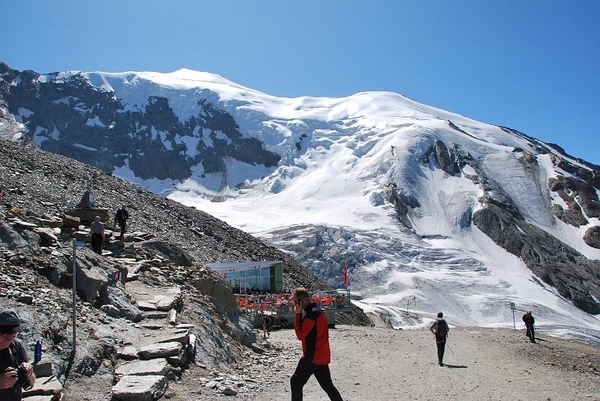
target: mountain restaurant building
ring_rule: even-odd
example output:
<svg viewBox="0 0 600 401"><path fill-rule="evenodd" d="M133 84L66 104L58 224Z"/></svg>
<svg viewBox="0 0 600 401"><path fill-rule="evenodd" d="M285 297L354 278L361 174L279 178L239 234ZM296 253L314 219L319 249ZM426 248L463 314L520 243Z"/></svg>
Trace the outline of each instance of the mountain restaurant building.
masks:
<svg viewBox="0 0 600 401"><path fill-rule="evenodd" d="M246 262L219 262L206 265L223 277L232 290L241 313L249 319L256 328L263 327L266 318L270 327L286 328L289 324L293 324L295 316L294 308L295 304L290 293L283 290L283 268L282 261L276 260L272 261ZM346 311L351 308L349 290L345 289L311 292L312 301L316 303L324 312L330 326L334 327L336 312Z"/></svg>
<svg viewBox="0 0 600 401"><path fill-rule="evenodd" d="M255 292L279 293L283 291L283 270L282 261L275 260L276 261L243 262L220 262L207 264L207 266L223 277L235 294L249 294Z"/></svg>

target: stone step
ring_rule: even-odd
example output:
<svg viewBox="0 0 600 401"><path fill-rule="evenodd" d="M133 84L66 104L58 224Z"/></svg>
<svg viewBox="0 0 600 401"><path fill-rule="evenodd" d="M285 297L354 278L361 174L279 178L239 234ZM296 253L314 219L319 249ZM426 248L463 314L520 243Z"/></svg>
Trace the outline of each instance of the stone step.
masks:
<svg viewBox="0 0 600 401"><path fill-rule="evenodd" d="M182 343L175 341L168 342L151 344L140 349L139 353L140 359L152 359L173 356L178 356L182 350Z"/></svg>
<svg viewBox="0 0 600 401"><path fill-rule="evenodd" d="M32 396L50 396L51 398L55 396L60 396L63 390L63 386L57 379L55 376L51 376L47 377L36 377L35 384L31 389L23 391L23 398L30 400Z"/></svg>
<svg viewBox="0 0 600 401"><path fill-rule="evenodd" d="M115 376L120 377L130 375L153 375L172 376L172 369L167 360L163 358L164 359L137 360L124 363L115 369Z"/></svg>
<svg viewBox="0 0 600 401"><path fill-rule="evenodd" d="M166 377L162 375L128 375L120 378L119 382L112 388L113 396L116 400L127 401L153 401L161 398L164 394L168 385L168 382Z"/></svg>

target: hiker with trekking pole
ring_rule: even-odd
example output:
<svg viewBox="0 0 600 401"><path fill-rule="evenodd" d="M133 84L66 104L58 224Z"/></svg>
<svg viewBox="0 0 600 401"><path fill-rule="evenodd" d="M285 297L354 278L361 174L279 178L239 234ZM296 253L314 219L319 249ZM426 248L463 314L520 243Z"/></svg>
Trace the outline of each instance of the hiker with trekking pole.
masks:
<svg viewBox="0 0 600 401"><path fill-rule="evenodd" d="M439 366L444 366L443 361L444 353L446 344L446 340L449 332L449 327L443 316L443 312L438 312L437 318L430 327L430 331L435 335L436 340L438 360Z"/></svg>

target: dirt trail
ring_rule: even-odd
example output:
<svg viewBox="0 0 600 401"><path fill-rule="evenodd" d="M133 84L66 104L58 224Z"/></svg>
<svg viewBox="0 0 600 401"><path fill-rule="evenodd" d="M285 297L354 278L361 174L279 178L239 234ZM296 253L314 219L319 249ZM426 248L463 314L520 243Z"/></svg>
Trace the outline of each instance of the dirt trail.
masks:
<svg viewBox="0 0 600 401"><path fill-rule="evenodd" d="M438 366L434 338L427 330L395 330L378 327L339 326L330 331L333 362L331 366L333 379L345 400L367 401L406 400L459 400L463 401L500 400L600 400L600 348L584 345L576 342L541 336L537 344L530 343L521 330L470 328L455 328L451 331L443 367ZM296 340L292 330L272 332L269 341L274 345L289 350L280 360L282 364L274 369L271 389L267 393L243 397L248 400L277 401L290 399L289 379L299 356L300 343ZM319 401L328 399L312 377L305 387L305 400Z"/></svg>

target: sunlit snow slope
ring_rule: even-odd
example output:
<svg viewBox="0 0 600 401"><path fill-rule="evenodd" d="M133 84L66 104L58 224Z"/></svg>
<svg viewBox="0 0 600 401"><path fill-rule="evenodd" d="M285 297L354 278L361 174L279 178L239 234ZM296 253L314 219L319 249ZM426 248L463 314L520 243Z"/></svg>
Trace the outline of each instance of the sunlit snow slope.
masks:
<svg viewBox="0 0 600 401"><path fill-rule="evenodd" d="M600 339L600 319L581 311L534 275L521 260L501 248L470 222L472 214L486 205L481 200L488 182L511 201L527 222L546 231L591 259L600 259L600 251L585 244L581 235L588 226L600 224L598 218L588 217L589 225L576 228L554 217L551 205L565 206L563 200L548 190L547 180L558 175L551 158L556 151L541 142L511 130L478 122L460 115L423 105L391 92L364 92L345 98L278 98L241 86L211 74L182 70L169 74L147 73L88 73L89 82L115 92L129 107L142 107L149 94L165 96L182 122L197 111L196 101L208 98L232 115L244 135L262 140L266 149L282 156L278 167L271 168L228 160L226 174L207 174L199 167L193 176L183 182L143 181L131 175L125 166L115 173L187 205L192 205L296 255L307 266L333 286L342 286L342 265L349 265L350 289L364 297L355 304L380 315L396 328L421 327L430 323L435 313L442 310L452 325L514 326L510 302L516 304L516 327L522 327L521 312L531 309L541 330L563 335ZM437 140L467 157L455 174L448 174L430 152ZM414 203L402 223L388 197L390 186ZM523 168L524 154L534 155L536 168Z"/></svg>

